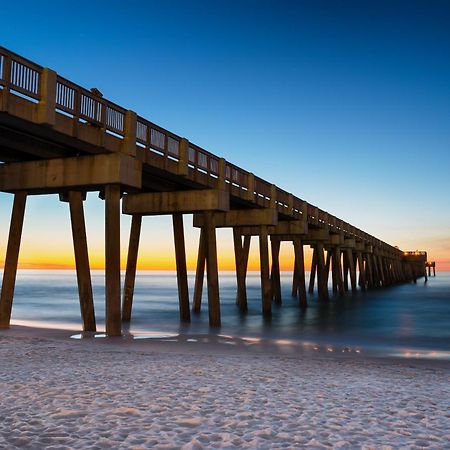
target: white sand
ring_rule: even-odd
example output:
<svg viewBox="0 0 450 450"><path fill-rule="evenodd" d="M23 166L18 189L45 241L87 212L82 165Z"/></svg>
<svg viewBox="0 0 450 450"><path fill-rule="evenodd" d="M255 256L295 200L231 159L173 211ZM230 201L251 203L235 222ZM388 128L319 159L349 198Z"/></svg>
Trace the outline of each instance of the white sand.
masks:
<svg viewBox="0 0 450 450"><path fill-rule="evenodd" d="M298 355L278 355L247 350L230 345L143 341L130 343L123 340L96 339L73 341L57 333L39 337L40 331L30 332L10 330L0 332L0 448L65 449L70 448L153 449L250 448L450 448L450 365L443 363L365 359L356 355L345 358L305 352Z"/></svg>

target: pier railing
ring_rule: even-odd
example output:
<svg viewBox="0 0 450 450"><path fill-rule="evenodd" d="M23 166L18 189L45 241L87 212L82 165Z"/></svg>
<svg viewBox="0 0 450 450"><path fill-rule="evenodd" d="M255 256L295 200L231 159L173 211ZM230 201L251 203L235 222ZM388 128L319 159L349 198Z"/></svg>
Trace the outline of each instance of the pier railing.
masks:
<svg viewBox="0 0 450 450"><path fill-rule="evenodd" d="M207 187L224 181L231 194L261 206L277 208L278 212L287 216L306 220L312 226L328 229L332 232L343 233L349 237L386 251L397 253L400 257L403 252L359 229L260 178L165 129L104 98L97 90L88 90L70 81L51 71L56 79L53 103L55 112L72 118L75 123L87 123L116 138L123 140L127 138L131 131L134 145L148 152L156 161L163 160L156 166L169 167L171 163L177 165L177 173L186 175L190 171L194 173L196 179L205 181ZM0 46L0 89L6 95L10 94L19 96L34 103L42 102L49 91L47 86L48 78L44 76L48 70Z"/></svg>

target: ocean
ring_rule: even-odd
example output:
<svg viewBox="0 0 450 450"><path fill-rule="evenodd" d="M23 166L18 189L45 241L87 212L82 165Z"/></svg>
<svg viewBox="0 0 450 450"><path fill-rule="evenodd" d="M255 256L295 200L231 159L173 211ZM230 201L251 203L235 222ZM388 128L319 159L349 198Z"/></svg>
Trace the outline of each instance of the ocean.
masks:
<svg viewBox="0 0 450 450"><path fill-rule="evenodd" d="M450 272L439 272L426 283L421 279L416 283L404 284L366 292L349 293L344 297L332 296L327 303L320 302L315 294L308 298L309 307L305 310L300 309L291 294L292 273L282 273L282 305L273 305L272 319L262 318L259 273L250 271L247 280L249 313L241 314L235 304L236 285L234 272L221 272L220 277L222 327L212 332L230 336L294 342L314 342L325 345L337 345L342 347L372 349L390 354L413 354L450 359ZM75 271L18 270L12 318L12 324L77 330L81 330L77 285ZM176 272L139 271L137 275L132 320L129 333L138 336L165 334L206 334L211 332L208 326L206 283L204 291L201 314L192 316L190 325L180 325L179 321ZM99 330L104 329L104 272L92 270L92 281L97 322ZM189 272L190 297L193 292L194 274Z"/></svg>

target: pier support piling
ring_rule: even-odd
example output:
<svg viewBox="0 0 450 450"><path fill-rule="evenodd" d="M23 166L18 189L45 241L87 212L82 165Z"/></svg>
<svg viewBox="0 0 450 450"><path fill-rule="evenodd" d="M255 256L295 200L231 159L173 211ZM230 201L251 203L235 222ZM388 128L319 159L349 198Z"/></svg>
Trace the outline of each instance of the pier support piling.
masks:
<svg viewBox="0 0 450 450"><path fill-rule="evenodd" d="M351 284L352 292L356 292L357 288L356 277L356 272L352 249L348 248L346 250L348 267L350 275L350 280Z"/></svg>
<svg viewBox="0 0 450 450"><path fill-rule="evenodd" d="M206 254L208 301L209 323L210 327L221 327L221 322L220 304L219 293L218 266L217 259L217 252L216 233L214 221L214 213L209 211L204 213L205 222L206 244L207 249Z"/></svg>
<svg viewBox="0 0 450 450"><path fill-rule="evenodd" d="M251 236L244 236L244 242L242 242L242 237L241 233L237 227L233 227L233 235L235 255L237 286L236 303L242 312L246 312L248 307L247 304L246 281L246 276L247 270Z"/></svg>
<svg viewBox="0 0 450 450"><path fill-rule="evenodd" d="M271 316L271 294L270 277L269 262L268 239L268 231L267 226L261 226L259 236L260 265L261 284L262 306L262 310L263 316Z"/></svg>
<svg viewBox="0 0 450 450"><path fill-rule="evenodd" d="M105 299L105 312L106 334L109 336L121 336L121 318L120 253L120 198L121 194L120 185L107 185L105 189L105 290L106 294Z"/></svg>
<svg viewBox="0 0 450 450"><path fill-rule="evenodd" d="M76 268L80 307L84 331L96 331L96 324L93 297L90 268L86 232L83 205L83 193L79 191L69 191L68 195L70 211L72 233Z"/></svg>
<svg viewBox="0 0 450 450"><path fill-rule="evenodd" d="M313 252L311 266L309 284L308 292L313 295L315 282L315 277L317 269L317 251L315 247L313 247Z"/></svg>
<svg viewBox="0 0 450 450"><path fill-rule="evenodd" d="M333 251L333 266L332 264L333 275L336 285L336 290L341 296L345 295L345 290L343 277L342 273L341 258L341 248L338 246L336 246Z"/></svg>
<svg viewBox="0 0 450 450"><path fill-rule="evenodd" d="M303 243L300 238L296 237L293 241L294 250L295 256L295 270L297 274L298 303L301 308L307 308L307 303L306 290L305 279L304 256Z"/></svg>
<svg viewBox="0 0 450 450"><path fill-rule="evenodd" d="M320 299L326 301L330 298L329 297L327 282L327 277L325 271L324 246L322 242L318 241L316 244L317 258L317 267L318 289L318 294Z"/></svg>
<svg viewBox="0 0 450 450"><path fill-rule="evenodd" d="M27 193L22 191L15 192L11 218L8 242L3 275L3 279L0 297L0 328L9 328L10 323L17 269L20 246L25 212Z"/></svg>
<svg viewBox="0 0 450 450"><path fill-rule="evenodd" d="M142 215L138 214L132 215L129 243L126 270L123 293L122 320L125 322L130 322L131 318L133 298L134 294L135 280L139 246L142 219Z"/></svg>
<svg viewBox="0 0 450 450"><path fill-rule="evenodd" d="M276 305L282 303L281 292L280 266L279 264L280 244L280 240L273 236L271 236L271 251L272 257L271 278L271 289L272 297Z"/></svg>
<svg viewBox="0 0 450 450"><path fill-rule="evenodd" d="M174 239L176 262L179 303L180 322L190 322L190 314L189 299L186 257L184 232L183 221L183 217L182 213L176 213L172 214L173 224Z"/></svg>
<svg viewBox="0 0 450 450"><path fill-rule="evenodd" d="M205 227L200 228L199 246L198 251L196 271L194 292L193 301L192 311L195 313L200 313L201 309L202 294L203 290L204 274L205 268L207 247L206 236L206 232Z"/></svg>

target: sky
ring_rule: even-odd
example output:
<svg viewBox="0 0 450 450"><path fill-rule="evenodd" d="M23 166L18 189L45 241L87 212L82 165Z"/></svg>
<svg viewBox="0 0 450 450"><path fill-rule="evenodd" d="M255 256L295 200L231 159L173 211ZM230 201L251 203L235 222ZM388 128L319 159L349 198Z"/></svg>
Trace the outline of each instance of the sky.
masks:
<svg viewBox="0 0 450 450"><path fill-rule="evenodd" d="M214 153L403 250L425 250L440 270L450 270L450 3L446 1L288 1L284 0L136 1L88 1L70 2L35 1L7 2L2 5L1 45L85 87L98 87L106 97ZM66 268L74 265L68 206L55 196L35 196L28 199L19 264L23 267ZM141 269L174 269L174 250L170 216L144 218L139 263ZM102 268L104 260L104 204L91 192L85 204L91 267ZM0 193L0 266L4 260L12 202L12 195ZM231 230L218 231L219 268L233 269ZM195 268L198 230L193 229L191 216L185 217L188 268ZM130 218L122 217L122 258L125 265ZM292 267L292 245L282 246L282 268ZM258 268L257 242L252 245L250 268Z"/></svg>

